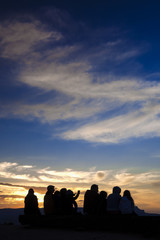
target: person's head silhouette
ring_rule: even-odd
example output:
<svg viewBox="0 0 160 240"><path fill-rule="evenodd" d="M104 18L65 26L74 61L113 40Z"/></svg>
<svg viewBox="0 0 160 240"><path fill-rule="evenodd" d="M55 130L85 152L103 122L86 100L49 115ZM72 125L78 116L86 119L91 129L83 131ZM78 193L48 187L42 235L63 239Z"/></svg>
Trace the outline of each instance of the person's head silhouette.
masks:
<svg viewBox="0 0 160 240"><path fill-rule="evenodd" d="M31 187L28 192L28 194L29 194L33 195L34 193L34 191Z"/></svg>
<svg viewBox="0 0 160 240"><path fill-rule="evenodd" d="M47 188L48 192L53 193L54 193L55 189L56 188L52 185L49 185Z"/></svg>
<svg viewBox="0 0 160 240"><path fill-rule="evenodd" d="M93 191L98 193L98 185L94 184L91 186L91 191Z"/></svg>
<svg viewBox="0 0 160 240"><path fill-rule="evenodd" d="M114 187L113 188L113 193L120 194L121 192L121 188L117 186L116 186Z"/></svg>

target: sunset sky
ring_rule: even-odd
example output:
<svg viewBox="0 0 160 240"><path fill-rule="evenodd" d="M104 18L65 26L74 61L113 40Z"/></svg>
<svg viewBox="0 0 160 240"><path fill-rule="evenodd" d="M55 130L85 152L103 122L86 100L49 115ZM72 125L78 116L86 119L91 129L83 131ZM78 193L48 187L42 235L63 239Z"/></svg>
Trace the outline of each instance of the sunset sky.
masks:
<svg viewBox="0 0 160 240"><path fill-rule="evenodd" d="M52 184L58 189L63 187L70 188L75 192L80 188L79 206L83 206L83 193L94 183L99 184L99 191L104 190L111 194L112 186L119 185L123 191L129 189L138 207L148 212L160 213L160 30L160 1L116 0L36 0L10 1L6 0L1 3L0 14L0 208L12 208L23 207L24 197L27 193L29 188L33 186L41 207L47 185Z"/></svg>

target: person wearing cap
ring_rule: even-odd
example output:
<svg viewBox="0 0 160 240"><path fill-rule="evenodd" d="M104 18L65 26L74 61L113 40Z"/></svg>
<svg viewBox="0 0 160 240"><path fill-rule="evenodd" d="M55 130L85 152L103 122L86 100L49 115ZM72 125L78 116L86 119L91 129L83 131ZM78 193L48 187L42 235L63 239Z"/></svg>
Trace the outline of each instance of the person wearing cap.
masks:
<svg viewBox="0 0 160 240"><path fill-rule="evenodd" d="M44 197L44 211L45 215L53 215L55 212L55 207L54 194L53 194L55 190L55 187L53 185L49 185L47 188L47 191Z"/></svg>

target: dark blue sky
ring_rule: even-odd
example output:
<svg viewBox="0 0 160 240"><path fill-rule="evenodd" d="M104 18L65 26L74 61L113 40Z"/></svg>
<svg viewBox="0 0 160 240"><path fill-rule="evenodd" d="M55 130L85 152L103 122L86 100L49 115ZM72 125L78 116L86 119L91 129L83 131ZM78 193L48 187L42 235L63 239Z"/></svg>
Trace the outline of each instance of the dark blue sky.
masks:
<svg viewBox="0 0 160 240"><path fill-rule="evenodd" d="M138 195L136 188L144 194L151 191L155 191L160 182L159 166L160 150L159 146L160 128L160 73L159 69L160 35L159 31L160 19L159 15L160 5L159 1L102 1L45 1L5 1L1 3L0 14L0 133L0 161L1 167L0 178L1 182L27 181L31 183L44 185L54 181L59 185L68 181L74 188L78 184L82 188L93 181L110 189L118 181L122 188L129 187ZM148 209L157 208L156 201L151 207L151 201L147 200ZM103 172L103 178L96 177L99 171ZM142 195L138 199L143 199ZM160 196L156 195L156 200Z"/></svg>

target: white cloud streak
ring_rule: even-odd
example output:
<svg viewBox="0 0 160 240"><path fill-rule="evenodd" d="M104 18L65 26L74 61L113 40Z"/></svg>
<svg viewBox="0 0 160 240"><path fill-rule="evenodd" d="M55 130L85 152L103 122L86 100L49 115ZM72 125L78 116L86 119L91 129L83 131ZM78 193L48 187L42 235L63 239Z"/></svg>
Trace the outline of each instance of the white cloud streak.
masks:
<svg viewBox="0 0 160 240"><path fill-rule="evenodd" d="M33 166L27 165L18 165L18 163L5 162L1 162L0 165L0 178L15 179L32 181L36 180L37 182L37 178L33 177L28 173L26 174L25 172L29 169L33 168Z"/></svg>
<svg viewBox="0 0 160 240"><path fill-rule="evenodd" d="M107 120L101 121L97 123L93 123L83 126L78 129L71 130L66 132L61 135L64 139L82 139L90 142L113 143L117 143L135 137L133 138L144 137L151 137L160 136L160 123L158 114L160 113L160 107L158 104L157 109L154 114L154 106L146 112L143 111L145 108L141 110L142 112L138 111L122 115L117 117L117 116Z"/></svg>
<svg viewBox="0 0 160 240"><path fill-rule="evenodd" d="M38 43L45 42L52 39L52 41L56 41L60 39L61 39L61 34L55 31L47 31L42 28L44 27L39 21L31 19L33 21L27 22L23 22L15 21L11 22L7 21L0 25L0 41L2 49L2 56L0 57L15 59L19 57L25 56L25 55L30 53L36 45Z"/></svg>
<svg viewBox="0 0 160 240"><path fill-rule="evenodd" d="M102 77L92 72L95 63L102 59L108 63L120 64L127 60L132 59L141 53L139 49L133 48L128 49L125 47L121 52L122 40L109 41L86 51L85 47L82 43L57 45L53 47L43 49L40 43L44 45L47 41L60 43L62 39L65 43L65 36L60 32L56 30L52 31L48 30L47 27L36 20L30 19L30 21L22 22L15 21L11 23L6 21L0 25L0 33L2 57L13 59L21 58L25 64L19 76L19 82L24 83L33 88L41 89L44 93L56 91L59 96L56 102L53 94L48 101L39 102L32 104L25 102L19 102L4 104L1 108L0 117L16 117L32 119L37 118L42 122L50 122L61 120L68 120L72 119L76 120L76 125L71 129L63 130L57 135L61 138L75 140L80 139L91 142L108 143L118 143L134 137L151 137L160 136L160 126L159 122L160 106L160 84L155 81L146 81L142 78L133 76L119 76L109 73L104 73ZM109 118L107 114L112 111ZM86 122L82 124L82 119Z"/></svg>
<svg viewBox="0 0 160 240"><path fill-rule="evenodd" d="M131 187L131 188L147 186L150 188L152 183L156 186L155 182L160 182L160 173L157 171L151 171L147 172L147 171L139 173L134 173L128 169L113 170L111 169L96 170L95 167L89 170L83 171L76 170L72 169L65 169L61 171L55 170L49 167L43 168L41 169L34 166L19 165L18 163L4 162L0 162L0 181L4 183L6 178L11 182L16 179L20 181L20 184L22 179L26 183L32 182L39 183L40 186L52 183L57 184L61 183L62 184L74 184L78 186L82 186L87 184L88 186L95 183L106 186L111 189L113 186L118 184L122 187Z"/></svg>

